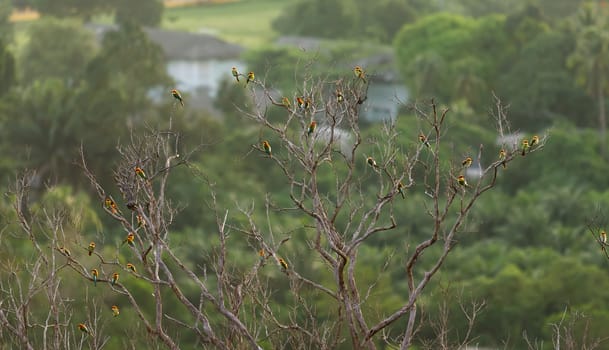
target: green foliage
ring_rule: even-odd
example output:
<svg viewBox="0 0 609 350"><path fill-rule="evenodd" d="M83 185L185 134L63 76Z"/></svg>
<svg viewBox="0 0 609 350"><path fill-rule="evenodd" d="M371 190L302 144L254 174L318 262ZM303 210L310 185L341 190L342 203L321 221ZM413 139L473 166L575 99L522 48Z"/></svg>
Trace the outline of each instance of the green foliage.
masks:
<svg viewBox="0 0 609 350"><path fill-rule="evenodd" d="M314 0L312 1L304 1L298 2L286 8L285 13L274 21L273 26L277 31L288 34L293 34L332 38L341 37L342 33L351 33L356 26L348 12L348 6L346 2L338 0Z"/></svg>
<svg viewBox="0 0 609 350"><path fill-rule="evenodd" d="M157 26L160 24L163 13L164 7L162 0L138 0L120 1L120 0L116 2L115 16L115 20L117 24L133 23L144 26Z"/></svg>
<svg viewBox="0 0 609 350"><path fill-rule="evenodd" d="M14 57L5 44L0 40L0 81L4 82L0 86L0 97L7 93L11 89L15 83L16 79L16 72L15 61Z"/></svg>
<svg viewBox="0 0 609 350"><path fill-rule="evenodd" d="M113 1L103 0L89 0L85 1L77 0L30 0L30 5L35 9L44 15L49 15L59 17L77 16L82 18L87 19L96 13L109 10Z"/></svg>
<svg viewBox="0 0 609 350"><path fill-rule="evenodd" d="M523 47L512 66L500 80L500 91L503 96L509 96L510 110L510 115L514 127L538 128L550 124L555 119L560 117L565 118L572 116L578 116L571 119L576 125L589 127L594 126L592 101L584 92L576 86L574 78L566 67L566 58L573 50L573 37L562 31L555 31L539 35ZM526 76L535 78L531 80L522 80Z"/></svg>
<svg viewBox="0 0 609 350"><path fill-rule="evenodd" d="M462 98L475 104L481 93L494 85L491 78L495 75L501 62L496 60L495 49L503 46L506 42L506 35L503 31L504 17L489 17L479 20L470 19L453 14L439 13L424 18L412 24L404 26L396 36L394 44L398 66L414 97L434 96L444 101L449 101ZM483 97L484 102L489 100Z"/></svg>
<svg viewBox="0 0 609 350"><path fill-rule="evenodd" d="M12 12L13 8L11 0L0 0L0 42L4 43L8 43L12 41L13 37L13 25L10 20L10 16Z"/></svg>
<svg viewBox="0 0 609 350"><path fill-rule="evenodd" d="M430 11L433 7L430 2L420 1L380 0L373 2L358 0L317 0L311 1L301 0L285 8L284 12L273 22L273 28L284 35L291 35L310 36L339 39L353 39L372 38L384 42L390 42L401 26L414 20L423 13Z"/></svg>
<svg viewBox="0 0 609 350"><path fill-rule="evenodd" d="M27 85L38 79L55 78L62 79L68 86L72 86L77 81L82 78L85 68L96 52L95 39L91 32L83 28L81 24L73 20L60 20L52 18L45 18L32 24L29 29L29 40L20 57L19 64L19 74L21 82Z"/></svg>

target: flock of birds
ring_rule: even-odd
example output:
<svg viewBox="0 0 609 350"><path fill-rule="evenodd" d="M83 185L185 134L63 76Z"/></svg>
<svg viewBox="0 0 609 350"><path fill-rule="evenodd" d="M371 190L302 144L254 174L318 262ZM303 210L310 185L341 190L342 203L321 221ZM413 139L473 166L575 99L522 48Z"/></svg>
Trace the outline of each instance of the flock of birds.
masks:
<svg viewBox="0 0 609 350"><path fill-rule="evenodd" d="M116 215L121 213L115 201L111 197L106 197L104 203L105 206L111 213ZM122 244L123 246L126 242L129 246L134 247L135 235L133 232L129 232ZM143 180L148 181L147 176L142 168L137 165L134 169L135 174ZM96 287L99 277L99 271L95 268L90 271L94 285ZM85 334L91 334L90 330L85 323L78 323L78 329ZM109 281L113 287L118 281L120 276L118 272L114 272ZM91 256L94 252L96 248L96 243L92 241L87 247L88 255ZM120 315L120 308L116 305L112 305L111 310L115 318ZM145 225L145 221L138 215L136 215L138 228ZM136 274L137 272L135 265L131 263L127 263L126 268ZM71 256L70 251L64 247L60 247L59 251L66 256Z"/></svg>
<svg viewBox="0 0 609 350"><path fill-rule="evenodd" d="M525 156L531 149L539 144L540 138L536 135L529 140L525 139L522 142L521 156ZM255 81L255 75L252 70L246 75L240 73L236 67L232 67L232 76L240 83L240 77L245 77L245 87L251 82ZM120 214L120 211L114 201L108 196L104 203L105 207L113 214ZM305 110L310 106L311 102L309 98L296 97L296 103L299 108ZM353 70L355 76L366 84L366 72L359 66L355 66ZM176 88L170 91L174 99L184 108L184 100L180 92ZM261 141L262 150L270 157L272 157L272 148L268 140ZM287 273L288 269L288 264L282 257L276 257L277 263L281 268L283 272ZM136 166L134 169L135 174L146 182L148 179L142 168ZM506 158L507 154L504 148L499 151L499 158L503 167L506 168ZM128 244L133 247L135 236L132 232L127 235L122 244ZM457 178L457 183L464 188L469 186L464 175L460 174ZM419 134L420 143L429 149L431 146L428 139L424 134ZM471 157L466 157L462 162L462 168L465 169L471 167L473 161ZM96 287L100 271L96 269L92 269L91 274L94 285ZM315 132L317 124L314 119L309 125L307 135L309 136ZM91 333L90 329L83 323L78 323L78 329L87 335ZM368 165L374 168L378 168L376 161L371 157L367 157L366 161ZM88 254L90 257L95 250L96 246L95 242L91 242L87 248ZM120 315L120 308L116 305L112 305L111 310L115 318ZM397 185L397 191L405 199L404 186L400 181ZM114 286L117 282L119 278L119 274L115 271L109 281ZM607 234L602 230L599 240L604 246L607 241ZM291 104L287 97L283 97L281 105L289 108ZM127 263L126 268L132 272L137 273L135 266L131 263ZM70 252L64 246L58 249L66 256L70 256ZM259 254L261 259L265 259L268 257L264 249L260 249ZM342 102L344 98L341 92L336 92L337 101ZM144 221L138 214L137 219L138 227L144 225Z"/></svg>

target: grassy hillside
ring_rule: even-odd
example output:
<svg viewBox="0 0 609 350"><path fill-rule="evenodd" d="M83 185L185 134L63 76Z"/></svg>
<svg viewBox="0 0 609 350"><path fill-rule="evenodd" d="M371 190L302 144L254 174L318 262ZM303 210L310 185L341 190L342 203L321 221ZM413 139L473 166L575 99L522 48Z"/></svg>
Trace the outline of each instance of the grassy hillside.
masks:
<svg viewBox="0 0 609 350"><path fill-rule="evenodd" d="M277 17L284 7L294 2L294 0L242 0L242 1L184 7L166 8L162 25L164 28L197 32L205 32L215 34L228 41L242 45L249 48L259 46L273 39L274 34L271 28L271 21Z"/></svg>

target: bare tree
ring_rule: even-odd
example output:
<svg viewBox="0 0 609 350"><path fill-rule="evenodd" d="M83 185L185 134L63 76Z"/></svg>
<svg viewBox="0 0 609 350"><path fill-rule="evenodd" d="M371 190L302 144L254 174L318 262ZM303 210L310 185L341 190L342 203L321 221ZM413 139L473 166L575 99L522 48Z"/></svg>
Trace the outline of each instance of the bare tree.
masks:
<svg viewBox="0 0 609 350"><path fill-rule="evenodd" d="M206 266L193 266L172 247L172 225L179 212L166 196L171 171L178 166L188 167L194 176L206 179L189 159L190 154L181 154L180 134L173 130L151 131L118 148L122 161L114 167L114 178L121 198L114 198L89 169L83 149L80 164L104 210L124 232L124 246L117 246L113 256L92 248L90 252L98 261L93 267L81 260L88 247L82 236L77 242L78 254L69 254L62 233L62 216L49 215L40 235L35 234L27 212L27 176L17 184L15 208L22 231L33 243L37 258L28 264L31 280L27 288L8 274L2 276L3 298L0 302L0 321L11 339L25 348L81 348L86 341L91 348L102 349L107 342L97 304L91 300L88 320L73 320L69 304L61 296L61 285L57 272L67 268L88 284L108 283L113 293L128 301L146 332L150 347L180 348L180 337L170 330L176 328L193 335L201 345L222 349L271 348L316 349L375 349L386 345L407 349L413 344L420 321L417 302L452 250L477 199L496 185L498 172L517 156L543 149L545 137L527 150L522 150L518 140L503 146L503 154L481 169L480 177L467 183L464 170L473 162L456 160L441 147L446 136L450 110L439 108L434 101L411 107L421 121L410 149L402 149L397 140L409 136L399 134L394 121L382 124L383 139L364 141L360 127L360 112L367 97L369 80L362 74L332 82L305 77L300 93L279 100L258 79L250 83L258 108L256 112L242 111L245 116L259 125L275 144L261 138L252 147L252 156L280 169L289 185L291 206L277 206L271 194L249 206L238 205L235 212L217 205L215 188L209 183L211 215L215 215L218 244L211 249ZM406 247L375 268L382 275L390 259L404 260L403 278L409 290L391 313L371 316L366 310L377 283L362 284L355 269L362 263L357 253L374 237L394 231L405 236L393 215L396 200L409 200L407 192L421 189L429 199L420 204L421 212L433 220L423 241L404 241ZM282 250L290 236L276 236L273 221L281 215L301 215L315 223L306 229L310 253L322 263L323 276L308 276L299 270ZM232 262L240 258L230 254L231 232L245 238L260 258L245 271L236 270ZM261 273L266 265L275 265L278 273L287 283L292 300L282 302L288 309L279 309L267 274ZM45 322L31 321L27 307L33 295L44 292L51 306ZM119 275L134 277L152 288L152 302L141 300L120 281ZM503 107L497 99L496 119L500 136L510 131ZM440 252L428 269L421 268L421 256L433 246L440 246ZM280 123L266 119L266 108L284 108L287 117ZM482 305L475 303L463 311L472 325ZM268 220L260 224L253 213L262 203ZM332 306L332 318L322 317L319 302ZM472 158L481 165L486 148L482 144ZM330 174L335 180L330 190L320 182ZM33 327L43 329L43 338L32 337L29 331ZM374 197L366 196L368 178L373 180ZM168 299L183 306L183 310L167 309ZM79 322L88 328L86 336L75 332ZM242 223L232 222L231 215L247 218ZM130 266L122 262L118 256L129 256ZM469 331L462 344L468 344ZM39 242L51 242L47 248Z"/></svg>

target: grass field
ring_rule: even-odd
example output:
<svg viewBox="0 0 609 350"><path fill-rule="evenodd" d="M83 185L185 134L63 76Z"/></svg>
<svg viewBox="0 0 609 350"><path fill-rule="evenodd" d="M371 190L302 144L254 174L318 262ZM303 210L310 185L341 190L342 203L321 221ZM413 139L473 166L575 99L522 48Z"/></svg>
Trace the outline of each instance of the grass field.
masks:
<svg viewBox="0 0 609 350"><path fill-rule="evenodd" d="M166 8L163 20L162 27L169 29L211 33L216 35L230 42L238 44L248 48L254 48L271 41L275 34L271 28L271 21L277 17L284 8L296 0L241 0L241 1L183 7Z"/></svg>
<svg viewBox="0 0 609 350"><path fill-rule="evenodd" d="M161 26L168 29L210 33L230 42L238 44L248 48L255 48L272 41L276 35L271 28L271 21L278 16L285 7L295 2L297 0L223 0L210 3L187 6L177 6L188 1L173 0L165 10ZM16 23L16 30L17 42L15 46L19 47L24 42L26 34L24 32L32 21L38 18L37 13L29 11L14 14L12 21ZM101 23L112 23L112 15L99 15L94 18L94 22Z"/></svg>

